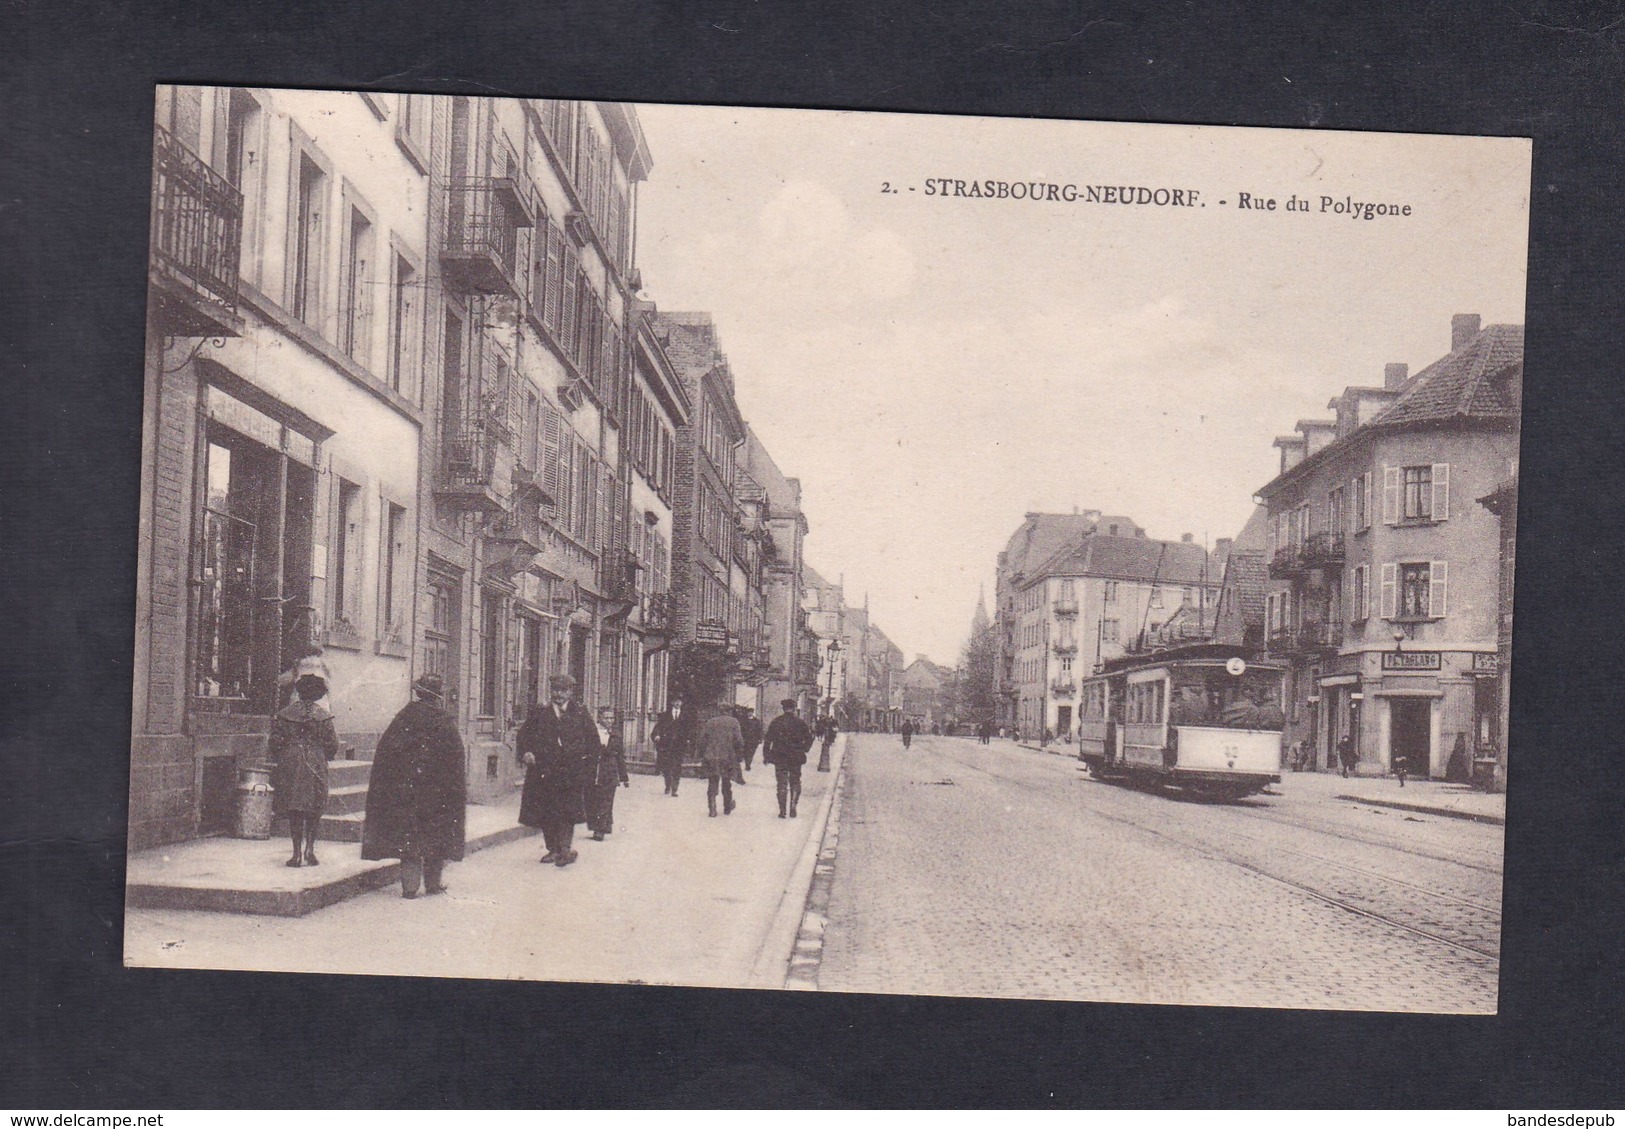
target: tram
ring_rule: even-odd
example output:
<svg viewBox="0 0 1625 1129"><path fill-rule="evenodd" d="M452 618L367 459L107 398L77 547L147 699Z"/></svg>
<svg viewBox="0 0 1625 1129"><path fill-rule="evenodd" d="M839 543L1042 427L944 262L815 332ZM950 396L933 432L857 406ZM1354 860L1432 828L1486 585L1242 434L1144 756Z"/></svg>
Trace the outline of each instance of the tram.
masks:
<svg viewBox="0 0 1625 1129"><path fill-rule="evenodd" d="M1078 720L1079 756L1096 778L1179 790L1217 799L1237 799L1280 781L1283 669L1250 661L1236 647L1202 642L1113 660L1081 683Z"/></svg>

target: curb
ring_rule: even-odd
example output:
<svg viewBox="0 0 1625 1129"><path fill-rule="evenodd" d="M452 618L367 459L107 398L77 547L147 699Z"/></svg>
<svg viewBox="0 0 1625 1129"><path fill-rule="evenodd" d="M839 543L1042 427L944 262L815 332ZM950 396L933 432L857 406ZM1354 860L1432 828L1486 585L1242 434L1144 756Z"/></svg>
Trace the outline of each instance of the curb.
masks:
<svg viewBox="0 0 1625 1129"><path fill-rule="evenodd" d="M1466 812L1458 810L1395 800L1379 799L1349 794L1337 794L1335 799L1374 806L1476 822L1505 826L1505 816Z"/></svg>
<svg viewBox="0 0 1625 1129"><path fill-rule="evenodd" d="M126 906L130 908L224 912L263 916L298 917L397 882L400 875L400 862L380 861L377 866L318 885L297 890L246 890L223 887L192 887L137 883L127 886ZM535 835L535 829L516 825L469 838L465 843L465 855Z"/></svg>
<svg viewBox="0 0 1625 1129"><path fill-rule="evenodd" d="M817 967L822 955L823 935L840 813L841 797L845 782L848 735L842 734L833 753L831 785L814 816L814 826L792 873L766 941L753 970L752 981L762 987L797 990L816 990Z"/></svg>

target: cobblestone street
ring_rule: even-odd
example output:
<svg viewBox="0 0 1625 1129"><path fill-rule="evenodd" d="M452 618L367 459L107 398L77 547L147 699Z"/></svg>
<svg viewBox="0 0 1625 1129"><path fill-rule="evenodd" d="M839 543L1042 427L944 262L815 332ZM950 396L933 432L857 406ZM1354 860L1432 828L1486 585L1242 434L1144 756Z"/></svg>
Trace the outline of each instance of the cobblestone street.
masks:
<svg viewBox="0 0 1625 1129"><path fill-rule="evenodd" d="M1501 892L1502 827L1350 803L1336 797L1331 778L1289 775L1267 795L1227 805L1189 802L1092 781L1074 760L1000 742L984 747L966 739L919 737L906 753L895 737L865 735L851 740L840 840L818 987L827 990L1282 1007L1492 1013L1496 1010Z"/></svg>

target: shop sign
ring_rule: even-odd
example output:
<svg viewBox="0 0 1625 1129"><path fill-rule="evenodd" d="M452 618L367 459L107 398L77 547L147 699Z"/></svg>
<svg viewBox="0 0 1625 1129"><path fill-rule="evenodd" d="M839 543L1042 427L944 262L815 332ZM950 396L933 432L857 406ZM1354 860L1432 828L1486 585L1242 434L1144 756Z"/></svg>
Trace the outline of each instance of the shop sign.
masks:
<svg viewBox="0 0 1625 1129"><path fill-rule="evenodd" d="M729 632L725 625L702 623L696 625L695 636L696 643L707 646L725 647L728 643Z"/></svg>
<svg viewBox="0 0 1625 1129"><path fill-rule="evenodd" d="M1473 654L1472 670L1478 672L1495 673L1499 671L1499 654L1494 652L1477 652Z"/></svg>
<svg viewBox="0 0 1625 1129"><path fill-rule="evenodd" d="M1384 652L1381 657L1381 669L1385 671L1440 671L1441 667L1441 652L1408 651L1404 652Z"/></svg>

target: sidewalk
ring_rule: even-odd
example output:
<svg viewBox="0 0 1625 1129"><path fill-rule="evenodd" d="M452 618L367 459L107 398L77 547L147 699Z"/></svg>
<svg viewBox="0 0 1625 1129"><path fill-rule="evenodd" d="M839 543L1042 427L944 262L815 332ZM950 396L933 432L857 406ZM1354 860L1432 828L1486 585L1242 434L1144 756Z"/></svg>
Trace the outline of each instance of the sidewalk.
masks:
<svg viewBox="0 0 1625 1129"><path fill-rule="evenodd" d="M1272 791L1308 793L1338 800L1497 825L1505 824L1506 798L1504 794L1487 793L1468 785L1410 778L1402 789L1396 777L1388 776L1357 776L1344 779L1339 773L1282 770L1280 784L1271 786ZM1041 748L1037 743L1019 742L1021 748L1035 752L1076 759L1076 745L1053 743Z"/></svg>
<svg viewBox="0 0 1625 1129"><path fill-rule="evenodd" d="M318 869L335 875L303 894L310 908L326 904L322 912L268 916L240 912L246 900L272 905L269 890L316 881L303 869L284 868L280 843L227 841L183 845L131 859L131 881L142 889L125 917L125 964L144 967L651 983L729 987L785 988L845 760L846 739L838 740L829 774L807 765L798 819L778 820L772 768L758 763L735 793L739 808L730 816L706 817L705 781L684 779L678 798L663 796L658 778L637 776L617 794L614 835L597 843L578 828L579 863L566 869L537 865L542 843L512 826L513 804L471 810L470 831L500 823L505 844L447 869L448 895L404 901L392 886L398 864L360 862L355 844L328 844ZM229 912L202 912L195 889L230 891Z"/></svg>

